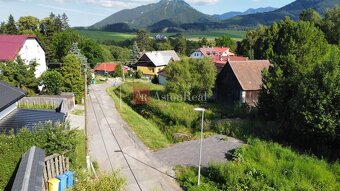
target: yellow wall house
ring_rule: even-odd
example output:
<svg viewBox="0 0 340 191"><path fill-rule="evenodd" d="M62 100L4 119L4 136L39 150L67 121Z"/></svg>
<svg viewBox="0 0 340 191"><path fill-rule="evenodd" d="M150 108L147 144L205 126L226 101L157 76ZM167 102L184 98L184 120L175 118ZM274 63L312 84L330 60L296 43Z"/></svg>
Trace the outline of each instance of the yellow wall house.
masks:
<svg viewBox="0 0 340 191"><path fill-rule="evenodd" d="M141 58L137 61L136 65L138 70L142 71L144 76L152 76L157 75L159 71L163 70L171 61L179 61L180 59L176 53L176 52L172 50L167 50L169 51L159 51L145 52Z"/></svg>

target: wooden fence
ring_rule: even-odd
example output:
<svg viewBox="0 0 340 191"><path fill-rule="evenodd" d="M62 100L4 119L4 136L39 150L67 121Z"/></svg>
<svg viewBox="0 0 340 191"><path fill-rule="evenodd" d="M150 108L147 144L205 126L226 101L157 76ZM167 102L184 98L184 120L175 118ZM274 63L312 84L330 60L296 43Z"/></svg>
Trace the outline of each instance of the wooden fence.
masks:
<svg viewBox="0 0 340 191"><path fill-rule="evenodd" d="M69 158L64 156L65 155L54 154L46 157L45 158L45 163L43 171L43 190L47 191L48 189L48 180L54 178L59 175L65 173L63 172L69 171Z"/></svg>

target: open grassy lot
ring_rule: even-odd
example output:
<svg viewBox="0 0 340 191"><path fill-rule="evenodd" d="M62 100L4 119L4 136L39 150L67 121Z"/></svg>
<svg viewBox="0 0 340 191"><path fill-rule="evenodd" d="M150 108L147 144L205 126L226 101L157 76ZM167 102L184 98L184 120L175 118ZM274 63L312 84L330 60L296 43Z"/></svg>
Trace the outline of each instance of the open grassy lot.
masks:
<svg viewBox="0 0 340 191"><path fill-rule="evenodd" d="M290 149L282 146L276 143L262 141L255 139L248 141L249 145L243 147L235 151L232 155L233 161L226 163L212 164L202 169L201 183L200 187L197 187L197 167L177 167L176 172L176 176L184 190L207 190L211 191L226 190L303 190L317 191L321 190L336 191L340 186L340 167L339 163L330 164L323 160L320 160L310 156L298 154Z"/></svg>
<svg viewBox="0 0 340 191"><path fill-rule="evenodd" d="M121 107L120 109L119 99L119 95L114 92L118 89L112 88L110 88L107 90L115 102L116 109L119 111L123 119L127 122L137 135L144 143L147 146L151 149L156 149L163 148L170 144L170 143L166 137L155 124L144 118L136 112L127 104L123 102Z"/></svg>
<svg viewBox="0 0 340 191"><path fill-rule="evenodd" d="M199 38L203 38L204 37L208 39L208 40L212 40L223 35L228 35L235 40L240 40L244 38L246 34L246 31L224 30L213 30L215 31L194 32L187 32L183 33L186 38L190 40L199 40ZM101 41L102 42L107 40L122 41L134 38L136 37L136 33L124 33L112 32L96 31L82 30L78 30L81 34L85 36L93 39L97 41ZM172 36L178 34L176 33L161 33L167 36ZM151 36L155 35L157 34L151 34L153 35Z"/></svg>
<svg viewBox="0 0 340 191"><path fill-rule="evenodd" d="M123 106L121 110L119 110L122 116L129 124L134 129L136 133L147 146L154 149L161 148L169 144L199 138L201 120L201 113L193 111L195 107L202 107L206 108L205 114L204 131L206 137L215 133L220 133L228 135L232 134L241 136L243 132L252 133L253 131L244 127L244 130L238 130L239 127L248 126L252 123L245 123L237 121L231 123L231 122L222 120L229 117L245 117L247 112L241 108L235 107L226 108L214 103L207 102L201 103L175 102L165 100L161 97L165 94L163 86L144 82L126 82L121 87ZM132 91L141 89L146 89L150 91L149 100L147 104L139 105L134 103ZM115 101L117 103L119 103L119 96L120 92L119 88L110 88L108 91ZM259 122L258 125L260 126L263 124ZM248 136L244 136L245 140Z"/></svg>
<svg viewBox="0 0 340 191"><path fill-rule="evenodd" d="M134 38L137 36L134 34L125 33L111 32L98 31L82 30L78 30L82 35L95 40L98 41L107 41L111 40L118 41L122 41Z"/></svg>

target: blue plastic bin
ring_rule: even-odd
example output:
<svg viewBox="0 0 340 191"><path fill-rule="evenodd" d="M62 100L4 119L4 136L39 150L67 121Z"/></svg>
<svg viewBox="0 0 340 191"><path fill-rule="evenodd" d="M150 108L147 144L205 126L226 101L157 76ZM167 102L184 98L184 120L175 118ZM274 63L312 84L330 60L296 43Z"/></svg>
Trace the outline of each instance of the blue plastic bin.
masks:
<svg viewBox="0 0 340 191"><path fill-rule="evenodd" d="M71 188L73 186L74 182L74 172L70 171L67 171L64 173L67 177L67 188Z"/></svg>
<svg viewBox="0 0 340 191"><path fill-rule="evenodd" d="M67 176L64 174L60 175L59 175L56 177L60 180L59 185L59 191L65 191L66 189L67 180Z"/></svg>

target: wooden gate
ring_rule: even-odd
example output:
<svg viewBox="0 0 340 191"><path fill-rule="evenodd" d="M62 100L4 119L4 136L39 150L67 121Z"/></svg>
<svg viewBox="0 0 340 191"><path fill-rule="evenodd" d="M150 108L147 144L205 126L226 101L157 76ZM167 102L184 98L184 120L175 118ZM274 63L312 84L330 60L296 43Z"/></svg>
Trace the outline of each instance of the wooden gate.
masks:
<svg viewBox="0 0 340 191"><path fill-rule="evenodd" d="M54 154L46 157L45 158L45 163L43 171L43 177L44 181L43 182L43 190L48 190L48 180L54 178L59 175L69 170L69 158L64 156L65 155Z"/></svg>

